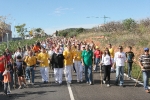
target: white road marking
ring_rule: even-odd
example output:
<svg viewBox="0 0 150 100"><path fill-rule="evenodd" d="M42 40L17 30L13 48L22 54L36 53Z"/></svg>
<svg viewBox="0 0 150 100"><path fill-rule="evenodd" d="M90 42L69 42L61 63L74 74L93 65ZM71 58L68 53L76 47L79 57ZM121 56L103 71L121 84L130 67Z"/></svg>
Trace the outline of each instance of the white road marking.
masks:
<svg viewBox="0 0 150 100"><path fill-rule="evenodd" d="M66 79L68 90L70 95L70 99L72 100L76 100L74 98L74 96L70 85L67 81Z"/></svg>

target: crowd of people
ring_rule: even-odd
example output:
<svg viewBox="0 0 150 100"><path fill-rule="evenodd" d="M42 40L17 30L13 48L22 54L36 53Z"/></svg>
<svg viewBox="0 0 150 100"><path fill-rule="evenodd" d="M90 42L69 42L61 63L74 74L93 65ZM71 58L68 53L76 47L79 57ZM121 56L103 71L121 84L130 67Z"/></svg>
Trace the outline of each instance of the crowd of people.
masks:
<svg viewBox="0 0 150 100"><path fill-rule="evenodd" d="M128 51L126 52L123 51L123 47L121 46L118 47L118 52L114 52L114 50L111 44L107 44L105 48L101 48L101 51L99 46L94 44L94 42L88 43L87 42L78 40L74 38L48 38L44 41L38 41L34 44L30 46L28 45L22 48L18 47L16 51L14 53L10 52L8 48L7 47L5 51L3 54L0 58L0 86L5 88L4 89L4 93L7 95L11 94L10 93L10 88L15 87L15 89L18 84L18 88L21 89L24 87L28 87L27 82L32 84L33 86L35 82L34 80L35 78L35 72L37 65L40 67L40 72L43 84L47 84L49 81L49 70L53 70L54 73L55 83L62 84L63 76L63 71L65 76L67 84L72 84L72 69L76 74L76 79L78 83L80 82L84 82L83 79L83 73L84 71L85 78L85 82L88 84L92 85L93 83L93 72L97 72L98 68L101 66L104 68L99 68L104 70L104 75L103 80L100 80L109 87L111 83L110 82L110 73L116 71L116 78L115 85L125 86L124 85L124 71L125 63L127 63L128 67L128 78L131 78L132 65L135 60L134 59L134 54L132 51L132 47L130 46L128 47ZM145 53L141 55L139 62L139 64L141 68L143 73L144 87L145 91L149 93L148 85L149 81L148 79L150 75L149 68L150 70L150 61L149 48L144 48Z"/></svg>

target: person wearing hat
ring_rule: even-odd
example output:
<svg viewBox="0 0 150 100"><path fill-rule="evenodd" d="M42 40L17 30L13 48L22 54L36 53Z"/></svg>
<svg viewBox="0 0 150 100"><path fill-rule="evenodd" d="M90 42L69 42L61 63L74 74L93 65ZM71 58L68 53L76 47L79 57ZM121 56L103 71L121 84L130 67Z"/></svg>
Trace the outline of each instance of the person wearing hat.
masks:
<svg viewBox="0 0 150 100"><path fill-rule="evenodd" d="M113 69L116 64L116 80L115 85L118 85L119 78L120 78L120 82L119 85L121 86L125 86L123 85L124 83L124 69L126 58L126 56L124 52L123 53L123 48L124 47L120 46L118 48L119 51L115 53L114 60Z"/></svg>
<svg viewBox="0 0 150 100"><path fill-rule="evenodd" d="M94 51L95 63L94 71L97 71L97 68L99 64L102 57L102 50L101 52L98 46L96 46L96 50Z"/></svg>
<svg viewBox="0 0 150 100"><path fill-rule="evenodd" d="M139 64L141 68L143 75L144 86L145 92L150 93L150 91L148 87L149 85L150 69L150 59L149 48L144 48L144 54L141 55L139 59Z"/></svg>
<svg viewBox="0 0 150 100"><path fill-rule="evenodd" d="M50 60L50 57L48 53L47 53L45 48L43 47L41 47L41 51L38 55L37 57L37 61L40 62L40 70L42 78L42 82L45 84L49 82L49 65L48 61Z"/></svg>

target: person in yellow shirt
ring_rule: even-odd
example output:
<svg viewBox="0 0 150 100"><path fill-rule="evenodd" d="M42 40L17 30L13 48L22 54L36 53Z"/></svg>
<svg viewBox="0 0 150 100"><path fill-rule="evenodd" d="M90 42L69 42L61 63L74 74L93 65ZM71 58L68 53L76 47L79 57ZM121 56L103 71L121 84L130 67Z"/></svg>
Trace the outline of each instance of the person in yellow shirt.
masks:
<svg viewBox="0 0 150 100"><path fill-rule="evenodd" d="M113 49L111 44L108 44L108 46L111 58L111 63L115 62L114 61L114 49ZM111 65L111 72L114 72L115 70Z"/></svg>
<svg viewBox="0 0 150 100"><path fill-rule="evenodd" d="M38 54L37 60L40 64L40 70L42 78L42 82L45 84L49 82L49 65L48 60L50 60L50 58L47 52L46 51L46 50L43 46L41 49L41 53Z"/></svg>
<svg viewBox="0 0 150 100"><path fill-rule="evenodd" d="M68 44L66 49L63 53L65 59L64 60L64 67L65 65L64 70L66 78L66 81L71 84L72 78L72 73L71 72L73 64L73 52L71 50L71 46L72 45Z"/></svg>
<svg viewBox="0 0 150 100"><path fill-rule="evenodd" d="M81 56L82 52L80 49L80 44L77 44L77 50L74 51L73 54L74 63L76 71L77 77L77 82L83 82L82 77L82 72L83 74L82 70L83 71L81 60Z"/></svg>
<svg viewBox="0 0 150 100"><path fill-rule="evenodd" d="M72 50L73 54L76 49L75 43L72 43L71 52ZM74 64L74 58L73 60L73 70L76 74L75 62Z"/></svg>
<svg viewBox="0 0 150 100"><path fill-rule="evenodd" d="M32 81L32 85L34 85L34 76L35 76L34 70L36 69L36 57L35 56L33 56L33 52L31 51L28 52L28 56L26 56L24 62L26 62L27 65L27 67L26 67L26 77L29 83ZM31 72L31 77L30 77L30 72ZM33 79L30 81L30 79ZM32 77L32 78L31 78Z"/></svg>

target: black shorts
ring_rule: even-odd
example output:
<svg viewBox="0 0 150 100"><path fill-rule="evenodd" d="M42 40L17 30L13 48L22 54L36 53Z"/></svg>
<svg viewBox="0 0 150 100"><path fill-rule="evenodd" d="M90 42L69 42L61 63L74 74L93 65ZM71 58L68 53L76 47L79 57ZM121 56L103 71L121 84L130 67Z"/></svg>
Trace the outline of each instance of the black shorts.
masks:
<svg viewBox="0 0 150 100"><path fill-rule="evenodd" d="M25 76L23 74L23 71L17 71L18 78L19 77Z"/></svg>

